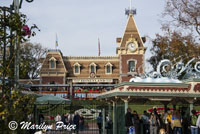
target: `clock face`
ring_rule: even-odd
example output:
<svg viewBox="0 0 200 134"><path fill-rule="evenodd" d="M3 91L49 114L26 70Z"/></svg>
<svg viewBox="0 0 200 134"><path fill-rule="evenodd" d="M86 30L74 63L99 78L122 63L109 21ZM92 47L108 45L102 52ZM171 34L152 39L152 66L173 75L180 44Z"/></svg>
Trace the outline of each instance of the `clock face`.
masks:
<svg viewBox="0 0 200 134"><path fill-rule="evenodd" d="M132 42L128 44L128 49L131 51L135 51L136 49L136 44Z"/></svg>

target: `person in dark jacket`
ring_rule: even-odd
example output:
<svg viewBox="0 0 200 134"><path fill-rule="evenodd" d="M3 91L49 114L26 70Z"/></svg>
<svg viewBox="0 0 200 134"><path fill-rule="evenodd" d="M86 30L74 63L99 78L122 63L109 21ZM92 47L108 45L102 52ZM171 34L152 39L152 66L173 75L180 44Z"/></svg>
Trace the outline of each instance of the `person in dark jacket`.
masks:
<svg viewBox="0 0 200 134"><path fill-rule="evenodd" d="M129 130L129 127L133 126L133 120L132 122L133 117L131 111L131 109L129 108L127 108L127 112L125 116L125 124L127 132L128 134Z"/></svg>
<svg viewBox="0 0 200 134"><path fill-rule="evenodd" d="M84 118L82 114L80 116L79 126L80 124L80 131L83 131L84 127Z"/></svg>
<svg viewBox="0 0 200 134"><path fill-rule="evenodd" d="M134 122L135 132L137 134L139 134L140 130L140 120L138 115L136 111L133 111L133 118Z"/></svg>
<svg viewBox="0 0 200 134"><path fill-rule="evenodd" d="M102 113L100 112L98 117L97 118L97 123L99 130L99 134L101 134L102 128L102 124L103 120Z"/></svg>
<svg viewBox="0 0 200 134"><path fill-rule="evenodd" d="M75 113L75 115L73 119L73 123L76 125L76 131L75 129L76 134L78 134L79 130L79 126L80 116L78 113Z"/></svg>

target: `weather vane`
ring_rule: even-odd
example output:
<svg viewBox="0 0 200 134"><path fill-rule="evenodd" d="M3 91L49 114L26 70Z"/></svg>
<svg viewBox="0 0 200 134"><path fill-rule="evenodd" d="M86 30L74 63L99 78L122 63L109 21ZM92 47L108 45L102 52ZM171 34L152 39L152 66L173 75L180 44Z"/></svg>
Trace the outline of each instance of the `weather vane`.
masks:
<svg viewBox="0 0 200 134"><path fill-rule="evenodd" d="M130 0L130 5L129 9L125 9L125 15L129 15L128 16L131 14L132 15L136 15L136 9L132 9L132 0Z"/></svg>

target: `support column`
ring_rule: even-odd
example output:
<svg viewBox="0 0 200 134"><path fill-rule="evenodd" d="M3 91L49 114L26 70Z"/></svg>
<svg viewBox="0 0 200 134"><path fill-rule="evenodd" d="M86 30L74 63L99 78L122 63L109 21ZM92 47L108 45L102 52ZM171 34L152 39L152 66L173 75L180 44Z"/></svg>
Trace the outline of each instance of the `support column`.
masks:
<svg viewBox="0 0 200 134"><path fill-rule="evenodd" d="M122 101L124 101L124 105L125 111L124 109L125 113L126 114L128 106L128 102L130 97L126 98L121 98Z"/></svg>
<svg viewBox="0 0 200 134"><path fill-rule="evenodd" d="M187 98L189 99L185 99L189 104L189 114L192 115L191 111L194 109L194 105L193 107L194 102L194 98Z"/></svg>
<svg viewBox="0 0 200 134"><path fill-rule="evenodd" d="M103 130L103 134L105 134L106 130L105 132L105 109L104 107L102 111L103 117L103 126L102 124L103 129L101 130Z"/></svg>
<svg viewBox="0 0 200 134"><path fill-rule="evenodd" d="M72 80L70 83L70 99L72 103L73 95L73 89Z"/></svg>
<svg viewBox="0 0 200 134"><path fill-rule="evenodd" d="M108 103L108 111L109 119L113 118L112 117L112 113L111 109L112 111L111 103Z"/></svg>
<svg viewBox="0 0 200 134"><path fill-rule="evenodd" d="M125 106L125 114L126 114L128 106L128 100L124 100Z"/></svg>
<svg viewBox="0 0 200 134"><path fill-rule="evenodd" d="M17 31L15 31L15 39L14 43L15 43L14 47L15 55L15 61L14 76L14 89L17 90L19 85L18 86L19 82L18 84L19 80L19 61L20 63L19 57L20 59L19 55L19 51L20 43L19 45L20 41L19 40ZM14 3L14 7L15 13L19 14L19 0L15 0L13 1Z"/></svg>
<svg viewBox="0 0 200 134"><path fill-rule="evenodd" d="M193 103L190 103L189 105L190 111L190 115L192 115L192 112L191 112L194 108Z"/></svg>
<svg viewBox="0 0 200 134"><path fill-rule="evenodd" d="M113 134L116 134L117 133L116 128L117 127L116 120L116 104L113 100Z"/></svg>

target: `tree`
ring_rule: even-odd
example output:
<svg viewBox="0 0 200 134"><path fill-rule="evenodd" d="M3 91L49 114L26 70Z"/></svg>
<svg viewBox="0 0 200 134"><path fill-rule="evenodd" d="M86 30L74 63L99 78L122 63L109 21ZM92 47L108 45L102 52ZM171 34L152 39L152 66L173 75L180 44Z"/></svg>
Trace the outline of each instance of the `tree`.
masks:
<svg viewBox="0 0 200 134"><path fill-rule="evenodd" d="M0 90L3 92L0 92L0 122L1 126L0 129L0 133L4 133L8 134L11 133L15 133L17 132L11 131L8 127L8 125L9 121L14 120L18 122L23 121L27 121L27 115L31 113L33 113L33 108L29 107L34 104L35 98L34 96L24 94L22 91L24 89L21 87L17 87L19 88L14 91L13 90L14 63L16 55L16 52L12 50L14 50L14 43L15 41L18 45L16 46L20 46L22 44L27 41L27 39L36 34L33 30L34 29L38 29L36 25L31 26L30 28L26 25L27 19L27 17L23 14L19 14L11 12L8 12L8 10L3 10L3 8L0 8L0 76L1 80L3 77L3 83L5 79L5 76L9 78L12 82L9 83L2 86L2 84L0 81ZM35 46L31 48L35 51L31 51L32 55L35 56L33 59L38 58L37 56L32 53L39 54L41 53L36 53L40 47L35 47ZM31 63L22 62L21 62L23 66L21 67L28 66L30 65L28 64L36 64L31 61L29 62ZM21 54L23 58L24 56L26 51L21 47ZM3 59L5 59L6 60L2 60L2 56L5 52L1 50L6 50L6 54ZM17 133L28 133L18 129ZM36 70L35 68L30 71L35 72L36 72L37 68ZM33 78L36 73L33 73L34 75L31 75ZM26 56L26 59L28 59L28 56ZM25 67L23 71L27 69ZM19 51L20 47L17 49ZM31 55L30 53L29 56ZM24 59L25 62L25 57Z"/></svg>
<svg viewBox="0 0 200 134"><path fill-rule="evenodd" d="M181 28L185 30L186 29L193 30L191 31L195 30L198 35L200 36L200 1L198 0L167 0L164 13L162 14L166 17L170 17L172 19L169 21L170 25Z"/></svg>
<svg viewBox="0 0 200 134"><path fill-rule="evenodd" d="M10 130L10 128L8 128L8 123L11 121L16 121L18 124L23 121L28 121L33 121L34 119L33 118L30 120L30 118L28 118L28 116L33 115L34 110L33 106L35 101L35 96L22 93L20 89L16 91L17 90L10 92L9 86L8 88L6 85L6 92L0 99L0 122L1 126L0 129L0 133L5 134L11 134L16 133L25 134L28 132L24 130L19 129L21 128L19 126L18 129L14 131Z"/></svg>
<svg viewBox="0 0 200 134"><path fill-rule="evenodd" d="M164 35L157 34L155 39L153 39L152 44L153 42L153 46L150 51L151 51L153 55L148 61L153 67L154 71L156 70L157 66L162 59L168 59L175 62L178 60L182 59L184 63L185 63L191 59L192 57L196 57L200 56L200 47L194 38L191 34L186 35L182 35L182 33L181 32L177 32L173 31L175 32L169 32Z"/></svg>
<svg viewBox="0 0 200 134"><path fill-rule="evenodd" d="M41 66L40 59L43 58L47 51L47 49L42 47L41 44L33 44L29 42L22 44L20 48L20 59L21 57L20 64L20 78L23 79L33 79L38 78L39 74L39 71Z"/></svg>

